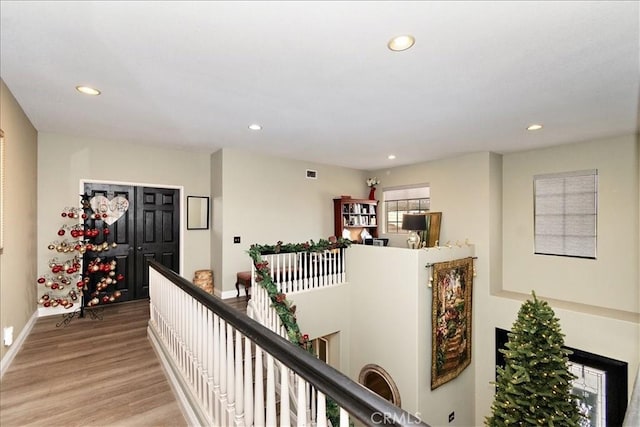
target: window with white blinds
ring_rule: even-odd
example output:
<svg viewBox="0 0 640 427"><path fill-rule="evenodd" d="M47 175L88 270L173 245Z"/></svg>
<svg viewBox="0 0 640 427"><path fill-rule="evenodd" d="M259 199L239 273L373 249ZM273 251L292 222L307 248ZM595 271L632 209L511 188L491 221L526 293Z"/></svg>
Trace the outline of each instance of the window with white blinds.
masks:
<svg viewBox="0 0 640 427"><path fill-rule="evenodd" d="M598 179L597 170L588 170L554 174L534 175L534 196L535 200L534 217L535 253L539 254L591 258L596 259L597 217L597 189Z"/></svg>

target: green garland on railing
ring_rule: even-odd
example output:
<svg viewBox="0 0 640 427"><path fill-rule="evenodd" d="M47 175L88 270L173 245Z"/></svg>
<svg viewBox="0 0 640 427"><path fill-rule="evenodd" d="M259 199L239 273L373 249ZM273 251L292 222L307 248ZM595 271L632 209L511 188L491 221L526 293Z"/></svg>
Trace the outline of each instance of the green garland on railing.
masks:
<svg viewBox="0 0 640 427"><path fill-rule="evenodd" d="M266 290L274 309L278 314L282 324L285 328L289 341L312 353L308 334L302 334L298 325L296 317L296 306L291 304L284 293L279 292L270 272L267 261L262 260L262 255L271 254L301 252L318 252L349 247L353 242L348 239L339 238L333 241L321 239L316 243L312 240L309 242L293 244L292 243L284 244L280 241L273 245L264 245L252 244L248 252L253 261L257 275L256 282ZM326 414L333 426L339 425L339 407L333 400L327 397L326 406Z"/></svg>
<svg viewBox="0 0 640 427"><path fill-rule="evenodd" d="M309 338L307 334L301 334L295 314L296 306L291 304L287 299L285 294L279 292L270 272L267 261L263 261L261 255L266 254L270 254L304 252L310 253L343 248L350 246L352 242L350 240L340 238L333 241L321 239L316 243L312 240L309 242L293 244L292 243L284 244L280 241L273 245L264 245L252 244L248 252L253 261L257 275L256 281L266 290L274 308L287 332L289 340L303 348L309 350Z"/></svg>

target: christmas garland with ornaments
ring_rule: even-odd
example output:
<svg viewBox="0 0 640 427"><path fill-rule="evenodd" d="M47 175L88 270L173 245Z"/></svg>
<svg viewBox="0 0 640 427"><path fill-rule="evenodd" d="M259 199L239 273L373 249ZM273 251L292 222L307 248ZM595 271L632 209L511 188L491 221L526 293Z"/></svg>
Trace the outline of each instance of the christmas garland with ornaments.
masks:
<svg viewBox="0 0 640 427"><path fill-rule="evenodd" d="M116 301L123 293L116 288L117 283L124 280L124 276L117 273L117 260L108 256L108 252L117 247L117 243L108 241L110 230L106 220L108 214L92 208L90 196L85 194L81 196L81 208L67 207L62 210L61 218L75 222L62 224L57 232L58 237L65 239L52 242L48 245L48 249L67 256L66 259L51 258L48 263L48 272L37 279L37 283L44 288L39 297L38 303L44 307L63 307L69 310L79 304L93 306ZM83 257L86 257L86 265L83 269ZM67 230L71 239L66 238Z"/></svg>

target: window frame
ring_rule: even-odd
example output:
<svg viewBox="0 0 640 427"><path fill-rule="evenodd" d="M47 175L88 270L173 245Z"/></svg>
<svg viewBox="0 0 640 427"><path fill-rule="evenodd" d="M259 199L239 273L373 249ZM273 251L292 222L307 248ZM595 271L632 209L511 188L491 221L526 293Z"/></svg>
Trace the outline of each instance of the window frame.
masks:
<svg viewBox="0 0 640 427"><path fill-rule="evenodd" d="M403 214L420 214L430 212L430 204L431 200L430 193L430 184L418 184L409 186L387 188L383 189L383 196L382 200L384 219L384 233L398 235L407 234L410 232L401 228ZM402 190L415 190L419 191L426 190L428 197L412 197L387 200L387 195L392 192L400 191ZM389 212L401 212L401 215L397 215L395 221L389 221ZM393 211L389 208L392 203L397 203ZM400 209L399 203L405 204L404 209ZM417 209L411 206L412 203L417 205ZM394 230L389 229L391 223L393 226Z"/></svg>

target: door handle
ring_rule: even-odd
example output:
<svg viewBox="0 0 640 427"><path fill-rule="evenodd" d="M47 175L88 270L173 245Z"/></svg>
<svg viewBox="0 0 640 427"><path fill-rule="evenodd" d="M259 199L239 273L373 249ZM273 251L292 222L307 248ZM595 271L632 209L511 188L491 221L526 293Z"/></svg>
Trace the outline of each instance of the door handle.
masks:
<svg viewBox="0 0 640 427"><path fill-rule="evenodd" d="M140 246L138 246L137 249L138 251L142 251L144 249Z"/></svg>

